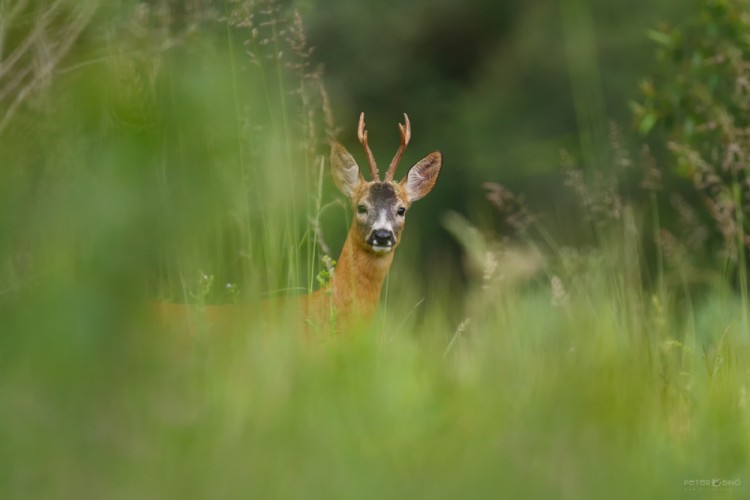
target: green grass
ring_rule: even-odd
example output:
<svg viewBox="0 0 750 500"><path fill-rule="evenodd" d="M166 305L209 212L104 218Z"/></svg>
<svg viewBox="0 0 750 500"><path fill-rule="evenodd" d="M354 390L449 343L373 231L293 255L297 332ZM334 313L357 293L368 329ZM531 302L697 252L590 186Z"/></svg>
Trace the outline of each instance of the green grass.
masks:
<svg viewBox="0 0 750 500"><path fill-rule="evenodd" d="M315 343L303 342L294 326L277 324L263 330L250 323L242 334L174 338L141 322L111 326L119 333L86 330L92 310L56 310L34 293L13 308L12 340L5 339L0 426L3 434L2 481L5 497L26 498L161 498L204 497L297 498L324 497L373 498L495 498L500 496L583 498L685 498L687 479L742 479L747 477L748 423L748 342L739 328L741 305L730 297L711 298L701 304L692 323L653 304L641 304L644 315L632 326L615 295L570 293L566 310L551 306L551 291L507 289L487 303L447 354L445 348L456 326L432 313L418 325L397 326L404 312L393 306L389 317L371 331ZM704 487L696 496L744 497L742 488ZM455 296L439 296L424 305L430 313ZM393 276L391 296L407 285ZM70 322L56 331L47 324L52 319ZM586 283L586 289L595 290L600 283Z"/></svg>
<svg viewBox="0 0 750 500"><path fill-rule="evenodd" d="M308 342L292 321L259 318L233 334L199 331L194 335L165 332L151 322L147 307L157 297L193 303L247 302L308 289L321 269L317 237L306 222L319 216L335 257L350 215L338 210L328 174L319 188L320 157L326 154L320 103L308 87L308 102L288 90L314 84L274 58L251 64L227 47L225 30L170 53L128 56L113 48L102 61L62 75L45 96L45 105L19 113L0 140L4 159L0 201L0 498L744 498L750 485L749 338L744 319L747 305L725 280L694 288L667 280L649 288L638 242L647 237L632 221L613 223L593 249L558 249L548 240L539 252L487 240L465 220L449 215L445 222L469 258L468 282L456 286L449 273L434 271L428 290L417 285L416 241L406 241L387 283L387 302L371 329ZM686 485L685 480L741 480L741 485ZM409 223L418 224L420 205L415 205ZM345 134L354 135L354 121L344 122Z"/></svg>

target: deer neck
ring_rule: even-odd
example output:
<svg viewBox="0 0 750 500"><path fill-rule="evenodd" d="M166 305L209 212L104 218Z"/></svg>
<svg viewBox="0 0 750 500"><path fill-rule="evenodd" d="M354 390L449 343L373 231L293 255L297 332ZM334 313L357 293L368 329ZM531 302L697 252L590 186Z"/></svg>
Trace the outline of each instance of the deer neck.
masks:
<svg viewBox="0 0 750 500"><path fill-rule="evenodd" d="M384 255L375 254L356 242L355 237L356 232L353 226L348 235L337 263L330 287L337 313L351 320L358 319L365 320L373 315L377 307L383 283L391 265L395 249Z"/></svg>

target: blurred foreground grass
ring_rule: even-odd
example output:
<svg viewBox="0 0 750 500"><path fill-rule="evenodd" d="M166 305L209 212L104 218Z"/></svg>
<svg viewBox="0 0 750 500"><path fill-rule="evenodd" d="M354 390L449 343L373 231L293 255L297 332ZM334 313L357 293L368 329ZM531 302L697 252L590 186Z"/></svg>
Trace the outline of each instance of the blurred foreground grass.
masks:
<svg viewBox="0 0 750 500"><path fill-rule="evenodd" d="M86 331L96 304L90 301L74 312L35 302L33 293L15 307L14 315L35 315L34 322L8 325L5 311L0 416L2 439L0 478L4 498L483 498L511 497L598 498L684 498L692 493L683 481L693 479L744 481L748 474L747 339L737 321L741 305L730 296L715 297L697 306L693 319L666 312L656 302L627 304L642 307L642 315L628 317L620 297L593 271L562 307L552 307L552 290L504 290L479 312L446 352L455 325L440 315L440 304L457 296L432 296L423 323L400 325L404 311L393 312L371 331L317 343L304 343L295 327L278 323L263 329L250 323L242 334L174 337L136 320L110 330ZM697 496L745 497L743 485L699 486ZM80 323L57 329L54 324L67 319ZM97 337L82 341L83 332Z"/></svg>
<svg viewBox="0 0 750 500"><path fill-rule="evenodd" d="M445 269L433 269L428 291L419 287L413 267L403 263L390 277L382 313L371 330L316 342L304 341L292 322L251 320L241 332L166 333L151 322L147 307L157 297L193 303L254 302L267 295L294 294L314 287L327 238L334 258L349 216L335 200L320 158L325 156L325 95L320 93L318 76L305 66L304 51L282 57L276 46L295 47L269 19L281 19L281 11L269 11L249 21L239 9L229 25L216 24L164 51L151 51L153 31L133 32L117 24L88 34L90 46L107 47L98 63L71 65L30 108L18 112L2 135L0 327L0 498L634 498L745 497L750 479L747 386L750 351L746 307L722 279L695 291L683 283L644 286L638 229L616 227L596 249L545 253L496 245L458 216L447 216L446 225L461 242L476 278L459 287ZM408 239L396 261L427 253L432 245ZM409 223L436 216L416 206ZM342 127L353 138L353 123Z"/></svg>

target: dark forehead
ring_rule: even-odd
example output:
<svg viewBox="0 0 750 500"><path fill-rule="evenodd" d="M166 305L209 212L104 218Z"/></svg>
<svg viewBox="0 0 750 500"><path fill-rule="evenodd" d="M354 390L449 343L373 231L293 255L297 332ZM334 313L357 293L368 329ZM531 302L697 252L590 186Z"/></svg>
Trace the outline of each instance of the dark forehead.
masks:
<svg viewBox="0 0 750 500"><path fill-rule="evenodd" d="M396 190L392 184L385 182L376 182L371 185L370 190L370 200L374 203L386 203L395 201L397 198Z"/></svg>

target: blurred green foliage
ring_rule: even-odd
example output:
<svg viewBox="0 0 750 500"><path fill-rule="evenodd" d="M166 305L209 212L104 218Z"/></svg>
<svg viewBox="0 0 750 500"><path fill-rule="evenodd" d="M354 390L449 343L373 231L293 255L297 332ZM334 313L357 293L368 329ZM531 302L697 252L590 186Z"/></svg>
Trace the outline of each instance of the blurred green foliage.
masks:
<svg viewBox="0 0 750 500"><path fill-rule="evenodd" d="M390 124L402 111L410 112L424 137L415 136L414 141L430 141L445 149L447 157L456 161L454 181L469 175L472 181L513 179L558 168L558 149L562 146L576 151L577 103L570 97L575 77L570 66L576 65L583 76L590 75L600 87L586 89L596 95L574 94L575 99L604 99L603 128L609 119L630 122L627 100L634 94L637 81L649 67L647 29L666 16L675 16L687 7L673 2L578 1L570 0L555 2L527 1L491 2L487 0L418 2L379 2L365 0L332 9L318 8L313 2L307 13L311 42L317 49L313 56L324 64L338 116L355 116L358 110L368 111L374 123Z"/></svg>
<svg viewBox="0 0 750 500"><path fill-rule="evenodd" d="M655 141L667 146L673 155L673 160L667 160L671 171L691 182L696 190L696 205L706 207L700 210L714 223L715 234L720 235L723 255L744 267L747 226L743 215L747 209L750 192L747 183L750 170L747 153L750 148L747 113L750 108L750 73L747 53L750 46L750 3L742 0L703 0L696 3L695 11L687 20L651 32L650 37L657 45L658 72L641 84L642 101L633 105L640 132L646 134L654 130Z"/></svg>
<svg viewBox="0 0 750 500"><path fill-rule="evenodd" d="M305 13L315 60L323 62L333 106L342 125L364 109L374 132L371 142L376 155L390 155L388 132L402 112L408 111L414 125L414 137L405 161L415 161L422 152L439 147L447 158L440 189L424 202L423 216L415 212L403 249L410 251L416 240L436 243L441 260L455 257L457 250L433 215L444 208L471 213L504 230L481 191L483 182L498 182L526 195L527 203L559 241L576 245L593 241L572 194L565 187L559 150L566 149L589 170L607 172L612 164L608 130L612 120L628 132L632 116L627 102L636 95L638 81L653 67L651 43L645 34L663 18L678 18L691 7L685 2L600 0L530 1L489 2L485 0L418 2L379 2L362 0L334 8L308 1ZM341 137L353 146L353 133ZM623 146L637 150L628 140Z"/></svg>
<svg viewBox="0 0 750 500"><path fill-rule="evenodd" d="M665 1L457 2L278 2L267 0L0 2L0 435L0 498L223 498L398 497L679 498L696 492L742 499L747 488L750 417L746 395L750 354L746 297L736 294L730 274L677 265L683 233L659 247L664 265L654 270L643 247L660 235L659 201L672 193L648 154L631 155L627 128L608 125L610 118L629 120L627 103L651 51L644 29L686 7ZM356 116L365 110L376 156L389 158L397 143L396 122L405 110L412 118L415 136L404 162L440 147L446 154L445 171L432 195L415 205L374 326L346 337L304 342L289 318L255 318L232 336L200 324L194 333L168 331L151 321L150 304L158 298L191 303L198 310L207 303L245 302L309 290L328 272L320 257L335 257L352 216L326 175L327 140L335 136L354 151ZM627 196L628 178L644 174L646 207ZM699 150L705 143L696 133L672 138ZM680 211L691 230L691 205L685 201ZM525 188L528 199L498 183ZM716 487L688 482L725 480ZM654 78L654 95L668 97Z"/></svg>

